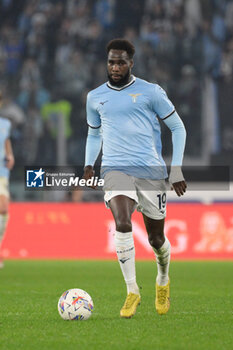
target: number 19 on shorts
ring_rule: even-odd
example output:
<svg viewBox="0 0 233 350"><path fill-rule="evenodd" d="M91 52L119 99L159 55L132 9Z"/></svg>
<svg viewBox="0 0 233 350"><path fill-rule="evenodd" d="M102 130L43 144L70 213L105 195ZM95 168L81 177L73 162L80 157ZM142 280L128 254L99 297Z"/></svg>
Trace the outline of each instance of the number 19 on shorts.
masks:
<svg viewBox="0 0 233 350"><path fill-rule="evenodd" d="M159 194L157 195L158 201L158 205L160 210L165 208L166 206L166 194L165 192L161 194Z"/></svg>

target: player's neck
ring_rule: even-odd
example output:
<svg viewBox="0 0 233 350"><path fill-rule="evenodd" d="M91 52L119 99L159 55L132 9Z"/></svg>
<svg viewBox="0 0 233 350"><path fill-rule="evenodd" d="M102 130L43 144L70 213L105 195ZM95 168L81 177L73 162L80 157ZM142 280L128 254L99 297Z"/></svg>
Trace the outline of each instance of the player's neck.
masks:
<svg viewBox="0 0 233 350"><path fill-rule="evenodd" d="M115 90L120 90L125 88L129 86L135 82L136 78L134 75L130 75L128 80L126 81L123 82L125 83L118 85L120 84L113 84L115 83L109 80L107 83L108 87L109 87Z"/></svg>

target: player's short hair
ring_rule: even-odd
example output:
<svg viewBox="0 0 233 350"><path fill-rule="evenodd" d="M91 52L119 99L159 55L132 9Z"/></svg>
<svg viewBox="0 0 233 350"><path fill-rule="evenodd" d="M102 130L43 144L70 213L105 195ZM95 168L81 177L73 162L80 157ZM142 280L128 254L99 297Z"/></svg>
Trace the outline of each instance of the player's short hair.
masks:
<svg viewBox="0 0 233 350"><path fill-rule="evenodd" d="M121 50L126 51L130 59L132 59L134 55L135 51L135 48L133 44L127 40L126 39L116 38L118 39L114 39L109 42L106 47L107 51L108 54L109 52L109 51L113 49L114 50Z"/></svg>

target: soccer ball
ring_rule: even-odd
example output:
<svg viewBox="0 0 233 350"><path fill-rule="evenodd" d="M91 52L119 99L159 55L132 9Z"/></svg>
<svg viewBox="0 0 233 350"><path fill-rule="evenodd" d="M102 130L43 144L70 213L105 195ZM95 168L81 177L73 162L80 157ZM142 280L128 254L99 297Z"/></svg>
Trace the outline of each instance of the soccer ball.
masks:
<svg viewBox="0 0 233 350"><path fill-rule="evenodd" d="M87 320L92 314L94 307L94 305L91 297L88 293L81 289L69 289L62 294L58 302L58 311L61 317L65 320Z"/></svg>

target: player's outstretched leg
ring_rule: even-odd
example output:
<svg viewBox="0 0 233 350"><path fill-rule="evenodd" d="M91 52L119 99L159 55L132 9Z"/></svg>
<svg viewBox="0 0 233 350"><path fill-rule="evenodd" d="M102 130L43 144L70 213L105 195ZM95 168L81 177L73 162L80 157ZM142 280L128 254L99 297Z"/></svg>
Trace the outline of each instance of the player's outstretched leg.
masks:
<svg viewBox="0 0 233 350"><path fill-rule="evenodd" d="M160 315L167 313L169 309L170 305L170 284L169 277L170 251L170 243L168 239L164 235L164 219L158 220L152 219L143 214L143 216L146 227L148 235L149 241L156 255L157 269L158 272L156 280L156 295L155 304L156 310Z"/></svg>
<svg viewBox="0 0 233 350"><path fill-rule="evenodd" d="M160 315L165 314L168 312L170 305L170 283L168 273L169 269L170 257L170 243L166 237L163 245L158 249L154 249L156 257L158 272L157 278L156 281L156 295L155 306L157 311Z"/></svg>

